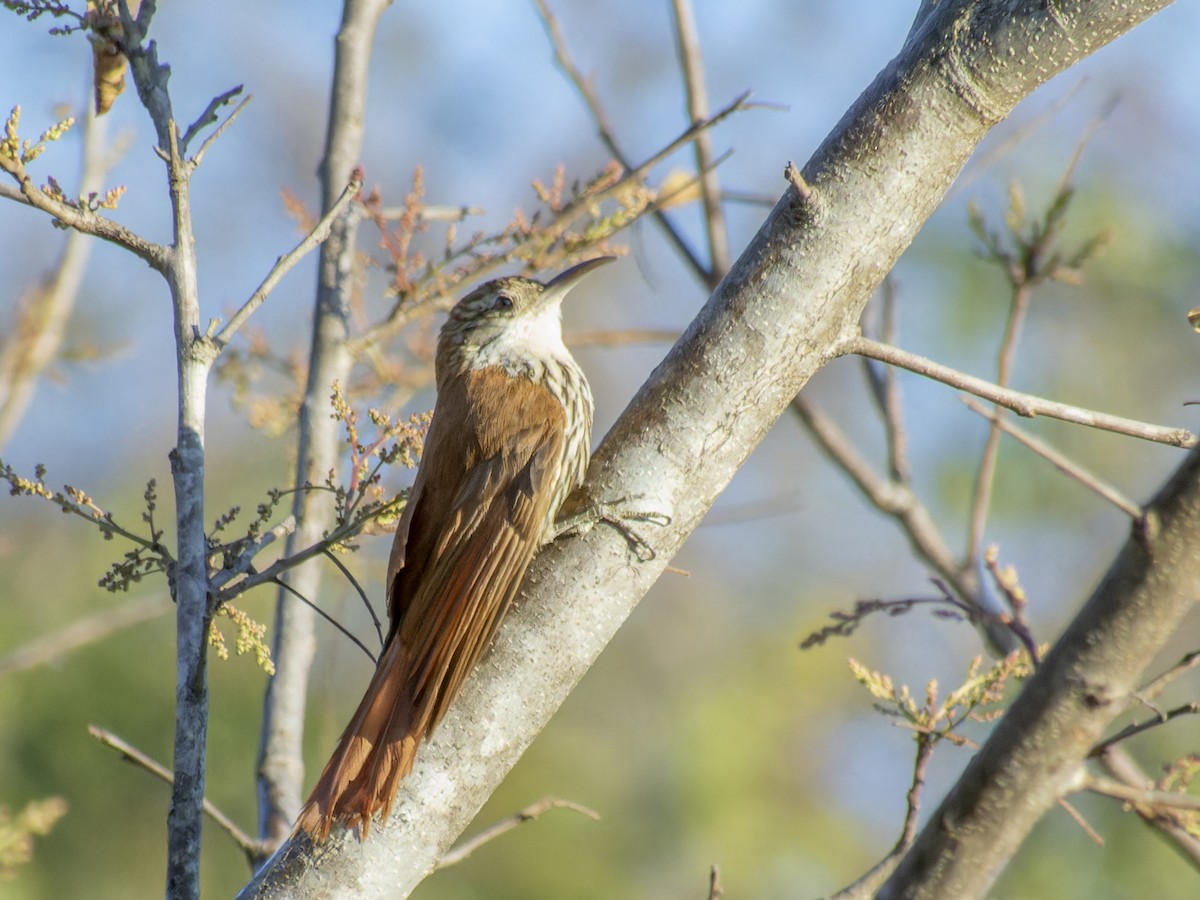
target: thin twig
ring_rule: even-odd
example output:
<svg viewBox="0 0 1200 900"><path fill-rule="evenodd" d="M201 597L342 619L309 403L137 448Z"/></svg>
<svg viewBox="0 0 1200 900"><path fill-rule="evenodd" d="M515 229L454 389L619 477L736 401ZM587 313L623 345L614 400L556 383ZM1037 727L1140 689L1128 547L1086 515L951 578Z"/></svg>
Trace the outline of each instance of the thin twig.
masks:
<svg viewBox="0 0 1200 900"><path fill-rule="evenodd" d="M111 732L98 726L90 724L87 731L103 744L115 750L127 760L139 766L169 784L174 784L173 774L166 767ZM221 829L228 833L243 852L253 867L262 860L265 854L265 848L242 830L226 815L209 800L206 796L203 800L203 810Z"/></svg>
<svg viewBox="0 0 1200 900"><path fill-rule="evenodd" d="M601 819L600 814L587 807L577 803L552 797L546 797L493 824L478 834L454 847L441 857L435 868L441 869L461 862L482 846L521 825L536 818L550 809L563 808L575 811L595 820Z"/></svg>
<svg viewBox="0 0 1200 900"><path fill-rule="evenodd" d="M204 128L217 121L217 113L220 108L228 103L242 92L244 85L239 85L211 99L206 109L186 130L180 140L180 146L181 152L185 153L193 138Z"/></svg>
<svg viewBox="0 0 1200 900"><path fill-rule="evenodd" d="M928 734L917 733L917 750L912 779L909 790L906 794L906 813L900 836L896 843L886 856L854 882L831 896L828 900L856 900L874 896L878 889L889 876L916 838L921 795L925 786L927 769L932 756L935 743Z"/></svg>
<svg viewBox="0 0 1200 900"><path fill-rule="evenodd" d="M370 616L378 636L381 648L385 642L380 621L372 604L358 581L345 565L327 548L323 553L340 571L343 575L352 585L358 594Z"/></svg>
<svg viewBox="0 0 1200 900"><path fill-rule="evenodd" d="M1024 647L1034 668L1041 664L1041 651L1025 615L1025 611L1028 605L1028 598L1020 584L1015 566L1000 567L998 546L991 544L982 554L983 565L990 577L990 581L1000 593L1010 613L1003 615L1002 621L1009 633L1016 637ZM981 589L987 590L982 584Z"/></svg>
<svg viewBox="0 0 1200 900"><path fill-rule="evenodd" d="M920 809L921 796L926 783L926 775L935 744L929 735L919 735L917 739L918 745L910 789L906 794L906 814L901 834L893 850L893 855L899 856L911 846L916 836Z"/></svg>
<svg viewBox="0 0 1200 900"><path fill-rule="evenodd" d="M247 95L230 113L227 117L213 133L206 138L197 151L189 160L189 167L193 170L199 166L210 148L236 120L252 100L254 95ZM181 153L184 149L181 145Z"/></svg>
<svg viewBox="0 0 1200 900"><path fill-rule="evenodd" d="M888 450L888 468L891 479L902 484L911 485L911 475L907 450L908 446L907 435L903 420L903 407L898 378L894 367L886 366L863 356L863 362L873 398L883 420ZM896 343L895 282L890 274L884 280L879 293L882 323L880 337L883 342L892 345Z"/></svg>
<svg viewBox="0 0 1200 900"><path fill-rule="evenodd" d="M1176 815L1164 815L1134 803L1133 811L1161 837L1169 842L1195 869L1200 870L1200 839L1188 831ZM1153 783L1128 753L1121 746L1111 746L1098 760L1111 777L1131 787L1144 789Z"/></svg>
<svg viewBox="0 0 1200 900"><path fill-rule="evenodd" d="M247 546L233 562L214 574L210 580L210 590L218 591L236 577L250 571L254 559L271 543L294 532L296 527L296 520L293 515L289 515L258 539Z"/></svg>
<svg viewBox="0 0 1200 900"><path fill-rule="evenodd" d="M279 258L261 284L213 339L219 348L226 346L237 331L254 311L260 306L282 278L296 263L328 238L334 222L360 190L363 182L362 169L356 169L351 179L336 202L314 227L293 250Z"/></svg>
<svg viewBox="0 0 1200 900"><path fill-rule="evenodd" d="M1194 651L1186 654L1181 660L1153 679L1145 686L1139 690L1137 696L1144 702L1148 702L1158 695L1168 684L1181 675L1200 664L1200 651Z"/></svg>
<svg viewBox="0 0 1200 900"><path fill-rule="evenodd" d="M597 128L599 137L616 160L627 170L631 168L628 158L620 147L590 78L584 75L576 65L567 47L557 19L544 0L534 0L554 50L556 63L581 96ZM655 219L691 270L707 284L710 276L708 271L671 220L662 210L654 212Z"/></svg>
<svg viewBox="0 0 1200 900"><path fill-rule="evenodd" d="M785 167L785 178L796 190L802 200L806 203L811 202L814 196L813 189L804 178L802 173L793 161L789 160Z"/></svg>
<svg viewBox="0 0 1200 900"><path fill-rule="evenodd" d="M161 272L166 269L170 253L166 247L147 240L124 226L96 212L72 206L51 196L36 185L18 160L5 156L0 156L0 167L17 181L22 196L30 205L45 212L66 226L124 247L146 262L154 269Z"/></svg>
<svg viewBox="0 0 1200 900"><path fill-rule="evenodd" d="M420 208L416 213L416 217L419 222L436 222L456 223L464 221L471 216L481 216L486 212L482 207L470 206L431 205ZM380 219L387 221L398 220L413 213L408 207L403 206L381 207L377 213Z"/></svg>
<svg viewBox="0 0 1200 900"><path fill-rule="evenodd" d="M1167 810L1200 811L1200 797L1191 795L1167 791L1144 789L1129 786L1118 781L1101 776L1087 775L1083 783L1083 789L1095 793L1132 804Z"/></svg>
<svg viewBox="0 0 1200 900"><path fill-rule="evenodd" d="M894 518L903 530L915 552L930 565L964 598L973 596L964 583L956 561L933 519L910 486L885 480L872 469L834 422L815 404L801 394L794 399L791 406L827 457L852 480L867 500L880 511Z"/></svg>
<svg viewBox="0 0 1200 900"><path fill-rule="evenodd" d="M710 132L706 131L699 134L693 144L697 170L703 173L700 184L705 216L705 228L710 250L707 284L710 290L715 288L730 266L730 254L727 226L721 205L720 185L716 173L711 167L712 153ZM690 0L672 0L677 47L684 78L689 118L693 122L701 121L708 116L708 102L699 37Z"/></svg>
<svg viewBox="0 0 1200 900"><path fill-rule="evenodd" d="M294 589L279 577L272 577L270 581L305 604L332 625L365 653L373 664L377 664L377 658L356 636L329 614L302 594Z"/></svg>
<svg viewBox="0 0 1200 900"><path fill-rule="evenodd" d="M11 200L28 206L32 206L30 200L18 189L6 183L0 183L0 198Z"/></svg>
<svg viewBox="0 0 1200 900"><path fill-rule="evenodd" d="M990 425L978 469L972 506L965 559L969 561L977 559L982 545L994 482L1001 434L1002 412L998 409L990 420ZM1032 297L1032 285L1027 281L1015 281L1020 276L1013 274L1014 282L1005 329L998 352L996 385L1006 389L1010 382L1017 341Z"/></svg>
<svg viewBox="0 0 1200 900"><path fill-rule="evenodd" d="M1026 417L1042 415L1137 438L1187 449L1200 445L1200 438L1186 429L1160 426L1095 411L1000 387L990 382L964 373L909 352L860 336L845 341L839 348L839 353L864 355L911 371L988 400Z"/></svg>
<svg viewBox="0 0 1200 900"><path fill-rule="evenodd" d="M171 609L171 604L160 595L128 602L76 621L52 633L43 635L0 656L0 677L34 668L54 661L82 647L125 629L157 617Z"/></svg>
<svg viewBox="0 0 1200 900"><path fill-rule="evenodd" d="M1064 798L1058 798L1058 804L1094 842L1099 846L1104 846L1105 842L1103 838L1087 821L1085 817L1070 803Z"/></svg>
<svg viewBox="0 0 1200 900"><path fill-rule="evenodd" d="M1110 737L1097 744L1088 754L1089 758L1097 758L1101 756L1110 748L1131 737L1162 725L1178 717L1200 713L1200 702L1191 702L1161 713L1149 719L1138 722L1132 723Z"/></svg>
<svg viewBox="0 0 1200 900"><path fill-rule="evenodd" d="M1134 520L1141 520L1143 513L1142 508L1113 486L1108 484L1079 464L1073 461L1044 441L1002 418L996 416L994 410L990 410L970 397L961 397L969 409L997 423L1002 431L1008 434L1063 472L1117 507Z"/></svg>

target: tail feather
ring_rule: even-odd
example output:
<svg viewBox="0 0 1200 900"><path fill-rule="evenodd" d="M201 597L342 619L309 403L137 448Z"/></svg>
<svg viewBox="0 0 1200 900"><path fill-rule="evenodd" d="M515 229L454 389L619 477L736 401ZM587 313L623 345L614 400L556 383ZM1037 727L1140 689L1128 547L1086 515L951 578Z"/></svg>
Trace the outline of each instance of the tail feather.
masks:
<svg viewBox="0 0 1200 900"><path fill-rule="evenodd" d="M325 841L335 820L351 827L358 825L365 839L374 814L381 811L386 819L400 781L411 771L420 739L426 729L423 723L413 721L413 702L406 680L402 646L394 639L384 651L368 689L341 737L296 822L295 832L305 831L317 844Z"/></svg>

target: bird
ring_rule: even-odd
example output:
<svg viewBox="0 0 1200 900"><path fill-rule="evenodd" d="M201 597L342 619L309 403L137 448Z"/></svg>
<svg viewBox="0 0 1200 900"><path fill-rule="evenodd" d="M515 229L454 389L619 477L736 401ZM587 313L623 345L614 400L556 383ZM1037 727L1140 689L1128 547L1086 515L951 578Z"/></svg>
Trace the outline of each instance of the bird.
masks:
<svg viewBox="0 0 1200 900"><path fill-rule="evenodd" d="M556 516L568 495L583 481L590 455L593 402L587 378L562 342L561 300L585 275L615 258L608 255L581 262L544 283L515 275L479 285L454 305L439 335L435 361L437 396L419 467L396 531L386 575L389 628L373 677L299 815L293 834L305 833L316 843L325 843L335 822L358 828L363 841L377 812L385 822L401 780L411 771L419 745L436 727L492 639L538 549L556 537Z"/></svg>

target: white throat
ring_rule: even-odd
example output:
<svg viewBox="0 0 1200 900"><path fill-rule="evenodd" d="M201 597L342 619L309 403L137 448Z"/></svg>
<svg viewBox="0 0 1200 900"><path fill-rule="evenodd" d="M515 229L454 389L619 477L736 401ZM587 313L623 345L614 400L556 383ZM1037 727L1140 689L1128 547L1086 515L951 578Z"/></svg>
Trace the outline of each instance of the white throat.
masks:
<svg viewBox="0 0 1200 900"><path fill-rule="evenodd" d="M524 315L509 323L497 337L480 347L477 357L478 364L482 366L498 365L510 369L515 364L525 365L529 359L550 357L560 360L571 358L562 339L561 316L561 305L553 303L531 315Z"/></svg>

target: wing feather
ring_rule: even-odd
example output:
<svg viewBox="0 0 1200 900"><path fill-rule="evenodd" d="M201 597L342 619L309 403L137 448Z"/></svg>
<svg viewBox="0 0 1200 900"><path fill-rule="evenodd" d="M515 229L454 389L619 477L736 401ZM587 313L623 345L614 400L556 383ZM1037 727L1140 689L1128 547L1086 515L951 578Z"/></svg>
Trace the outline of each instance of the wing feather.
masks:
<svg viewBox="0 0 1200 900"><path fill-rule="evenodd" d="M413 704L411 725L426 733L438 722L484 649L519 589L521 578L544 535L556 481L562 474L564 415L561 404L546 389L485 368L442 388L419 471L396 541L403 548L394 550L389 605L392 638L403 643ZM519 430L495 426L519 421Z"/></svg>

